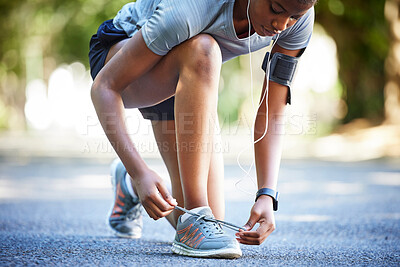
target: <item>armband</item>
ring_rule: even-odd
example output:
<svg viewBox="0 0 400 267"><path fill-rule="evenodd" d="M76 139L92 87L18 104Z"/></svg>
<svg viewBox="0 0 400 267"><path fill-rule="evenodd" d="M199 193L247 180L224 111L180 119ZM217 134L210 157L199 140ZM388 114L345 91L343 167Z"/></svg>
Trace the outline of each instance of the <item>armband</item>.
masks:
<svg viewBox="0 0 400 267"><path fill-rule="evenodd" d="M288 87L289 89L287 99L287 103L291 105L291 96L290 87L295 75L296 68L300 57L294 57L290 56L280 53L276 52L273 54L269 64L268 64L269 52L267 52L263 61L262 65L262 69L267 73L267 67L270 66L269 76L269 80L280 84Z"/></svg>

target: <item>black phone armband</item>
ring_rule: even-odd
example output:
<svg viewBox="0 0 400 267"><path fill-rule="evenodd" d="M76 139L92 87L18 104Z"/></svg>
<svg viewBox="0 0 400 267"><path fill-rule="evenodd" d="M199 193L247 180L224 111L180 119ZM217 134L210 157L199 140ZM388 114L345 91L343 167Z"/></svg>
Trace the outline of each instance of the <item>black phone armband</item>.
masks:
<svg viewBox="0 0 400 267"><path fill-rule="evenodd" d="M275 52L270 60L269 65L268 62L270 52L267 52L264 58L262 65L262 69L267 73L267 67L270 66L269 75L269 80L280 84L288 87L289 88L287 100L287 104L291 104L291 93L290 88L295 75L296 70L299 59L299 57L294 57L286 55L281 53Z"/></svg>

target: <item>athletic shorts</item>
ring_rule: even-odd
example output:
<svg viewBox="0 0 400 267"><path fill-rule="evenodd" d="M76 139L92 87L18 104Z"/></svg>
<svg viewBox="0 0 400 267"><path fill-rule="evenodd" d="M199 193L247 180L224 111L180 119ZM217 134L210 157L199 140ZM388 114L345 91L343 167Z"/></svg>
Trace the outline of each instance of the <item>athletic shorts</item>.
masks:
<svg viewBox="0 0 400 267"><path fill-rule="evenodd" d="M124 31L116 29L113 24L113 20L108 20L101 24L97 32L97 34L93 35L90 41L89 59L90 67L90 71L93 81L97 75L103 67L108 53L111 47L115 44L125 39L129 38ZM142 108L138 108L144 118L151 120L174 120L174 97L172 97L156 105L150 107Z"/></svg>

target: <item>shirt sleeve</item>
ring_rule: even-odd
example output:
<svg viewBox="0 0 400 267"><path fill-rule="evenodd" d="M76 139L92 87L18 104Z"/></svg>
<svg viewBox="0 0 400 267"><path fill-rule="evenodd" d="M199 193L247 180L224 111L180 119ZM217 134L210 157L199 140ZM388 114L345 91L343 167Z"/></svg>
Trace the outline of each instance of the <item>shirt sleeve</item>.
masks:
<svg viewBox="0 0 400 267"><path fill-rule="evenodd" d="M165 55L175 46L196 35L204 29L208 22L209 16L205 13L208 7L207 6L210 1L185 1L167 0L160 2L152 16L149 19L142 27L142 35L146 44L150 50L159 55Z"/></svg>
<svg viewBox="0 0 400 267"><path fill-rule="evenodd" d="M314 8L311 8L308 12L297 21L296 24L281 33L277 42L278 45L285 49L292 50L302 49L306 47L310 41L313 29L314 21Z"/></svg>

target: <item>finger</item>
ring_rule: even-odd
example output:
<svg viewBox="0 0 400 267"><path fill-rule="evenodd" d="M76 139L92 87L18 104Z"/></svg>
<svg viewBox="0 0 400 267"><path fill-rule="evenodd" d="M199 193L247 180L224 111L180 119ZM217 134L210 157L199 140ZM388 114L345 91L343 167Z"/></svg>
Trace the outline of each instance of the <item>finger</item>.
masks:
<svg viewBox="0 0 400 267"><path fill-rule="evenodd" d="M268 229L270 230L265 231L261 229L263 231L259 231L260 227L256 230L258 231L248 231L240 232L235 234L237 238L245 243L253 244L256 245L260 244L265 241L266 238L272 233L273 229L271 228Z"/></svg>
<svg viewBox="0 0 400 267"><path fill-rule="evenodd" d="M267 237L268 236L261 238L252 238L240 239L242 244L243 243L244 243L252 245L260 245L264 242Z"/></svg>
<svg viewBox="0 0 400 267"><path fill-rule="evenodd" d="M236 238L242 242L240 243L251 244L258 244L259 242L260 236L259 234L255 232L250 232L252 233L246 233L246 235L245 235L242 233L236 233Z"/></svg>
<svg viewBox="0 0 400 267"><path fill-rule="evenodd" d="M256 238L260 237L260 233L256 231L244 231L242 232L236 233L236 236L243 237L241 236L246 237L252 237Z"/></svg>
<svg viewBox="0 0 400 267"><path fill-rule="evenodd" d="M265 234L267 235L255 237L249 236L243 236L237 237L237 240L241 242L242 243L254 245L259 245L263 242L264 242L266 238L267 238L269 234Z"/></svg>
<svg viewBox="0 0 400 267"><path fill-rule="evenodd" d="M241 244L248 245L256 245L251 242L238 238L235 239Z"/></svg>
<svg viewBox="0 0 400 267"><path fill-rule="evenodd" d="M258 240L265 240L266 238L269 234L269 233L264 234L266 235L252 236L240 236L236 238L239 238L246 241L256 242Z"/></svg>
<svg viewBox="0 0 400 267"><path fill-rule="evenodd" d="M236 233L236 236L240 237L259 238L265 236L267 236L272 233L273 229L273 226L268 226L261 224L260 225L256 231L244 231Z"/></svg>
<svg viewBox="0 0 400 267"><path fill-rule="evenodd" d="M176 199L174 199L164 184L165 183L159 183L157 186L157 188L159 191L164 200L166 200L170 205L175 206L177 205L177 203Z"/></svg>
<svg viewBox="0 0 400 267"><path fill-rule="evenodd" d="M151 197L152 202L156 205L161 212L166 212L174 209L174 206L172 205L164 199L161 195L162 194L156 194Z"/></svg>
<svg viewBox="0 0 400 267"><path fill-rule="evenodd" d="M159 210L161 209L154 203L154 199L152 199L156 197L147 197L142 203L143 206L149 215L149 216L155 220L156 220L169 214L171 212L165 212L165 215L163 210ZM169 207L169 205L164 200L165 206ZM158 195L157 193L158 198L163 199ZM172 213L172 208L171 211Z"/></svg>
<svg viewBox="0 0 400 267"><path fill-rule="evenodd" d="M258 217L260 216L254 216L252 212L250 216L250 217L246 224L244 226L245 229L250 230L252 229L257 222L259 218Z"/></svg>
<svg viewBox="0 0 400 267"><path fill-rule="evenodd" d="M151 218L155 220L158 220L159 219L158 216L157 217L151 208L150 208L146 205L142 204L145 210L149 216Z"/></svg>
<svg viewBox="0 0 400 267"><path fill-rule="evenodd" d="M158 218L161 218L166 216L170 214L174 209L174 207L169 205L168 203L159 196L158 196L150 202L148 204L149 207Z"/></svg>
<svg viewBox="0 0 400 267"><path fill-rule="evenodd" d="M158 207L152 203L147 206L146 210L151 218L155 220L157 220L166 216L173 211L173 210L166 212L160 211Z"/></svg>
<svg viewBox="0 0 400 267"><path fill-rule="evenodd" d="M236 240L240 243L246 245L259 245L262 243L258 242L250 241L237 238Z"/></svg>

